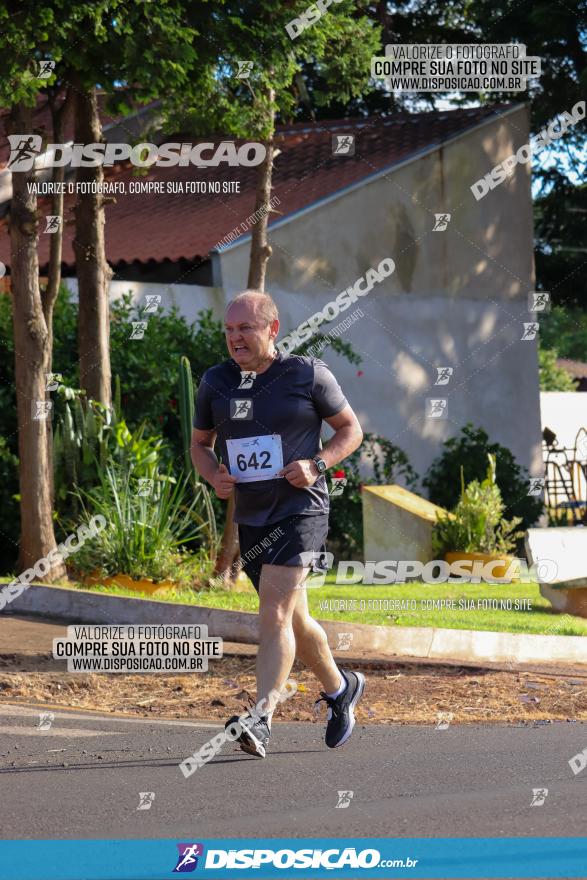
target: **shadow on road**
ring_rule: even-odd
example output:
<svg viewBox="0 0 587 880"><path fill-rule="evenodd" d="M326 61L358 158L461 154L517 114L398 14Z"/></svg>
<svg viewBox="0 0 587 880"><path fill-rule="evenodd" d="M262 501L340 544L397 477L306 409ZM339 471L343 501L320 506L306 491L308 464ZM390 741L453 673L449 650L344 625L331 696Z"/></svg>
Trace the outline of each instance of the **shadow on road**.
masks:
<svg viewBox="0 0 587 880"><path fill-rule="evenodd" d="M36 772L59 771L92 770L130 768L135 767L139 768L150 767L176 767L187 757L183 754L176 759L159 760L155 759L139 759L115 761L104 761L70 764L65 767L61 764L53 765L0 768L0 775L5 774ZM244 754L217 758L207 762L206 766L221 764L241 762L245 760L249 762L260 760L253 756ZM269 752L267 758L280 755L297 755L322 752L322 749L305 749L301 750L286 750Z"/></svg>

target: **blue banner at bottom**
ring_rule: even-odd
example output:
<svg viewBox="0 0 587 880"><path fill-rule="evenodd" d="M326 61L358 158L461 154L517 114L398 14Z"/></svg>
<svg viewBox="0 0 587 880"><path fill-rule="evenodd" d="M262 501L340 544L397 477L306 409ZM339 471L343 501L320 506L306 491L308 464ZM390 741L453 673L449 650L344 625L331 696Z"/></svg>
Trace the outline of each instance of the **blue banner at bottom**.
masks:
<svg viewBox="0 0 587 880"><path fill-rule="evenodd" d="M274 878L353 878L359 880L394 878L436 878L443 880L465 878L587 878L587 838L524 837L520 838L394 838L310 839L274 838L263 839L103 840L22 840L0 841L0 880L167 880L181 875L234 880L239 877Z"/></svg>

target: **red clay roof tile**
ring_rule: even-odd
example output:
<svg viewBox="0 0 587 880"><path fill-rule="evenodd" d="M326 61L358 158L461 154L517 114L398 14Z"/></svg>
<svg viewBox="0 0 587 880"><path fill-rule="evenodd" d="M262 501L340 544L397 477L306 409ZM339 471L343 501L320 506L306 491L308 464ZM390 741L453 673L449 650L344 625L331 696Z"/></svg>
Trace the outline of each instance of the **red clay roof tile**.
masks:
<svg viewBox="0 0 587 880"><path fill-rule="evenodd" d="M403 160L480 124L492 115L508 109L503 106L378 117L296 124L278 129L275 144L281 152L276 158L273 179L273 193L280 201L271 220L281 219ZM230 181L240 181L241 193L232 195L126 194L106 206L106 255L110 264L186 259L190 261L205 259L217 244L245 221L254 212L256 168L225 167L200 169L196 167L152 168L146 177L136 177L136 170L128 165L106 170L107 178L128 184L133 180L157 180L165 183L195 181ZM332 156L332 135L336 134L355 134L355 156ZM63 260L67 267L74 267L72 243L74 227L70 224L65 226ZM10 265L10 244L4 219L0 233L0 261ZM39 259L42 274L48 260L49 236L41 231L39 237ZM65 218L73 218L74 195L65 198ZM50 213L49 200L39 199L41 213Z"/></svg>

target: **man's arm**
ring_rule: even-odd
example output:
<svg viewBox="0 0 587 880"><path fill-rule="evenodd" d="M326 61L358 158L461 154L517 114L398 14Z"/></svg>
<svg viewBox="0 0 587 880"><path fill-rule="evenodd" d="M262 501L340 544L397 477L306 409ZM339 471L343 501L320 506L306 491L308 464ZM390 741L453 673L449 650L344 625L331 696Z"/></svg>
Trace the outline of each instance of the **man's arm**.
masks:
<svg viewBox="0 0 587 880"><path fill-rule="evenodd" d="M363 432L357 417L350 405L347 404L338 414L324 420L335 430L334 435L327 441L319 455L325 462L328 468L330 468L347 457L361 445L363 438Z"/></svg>
<svg viewBox="0 0 587 880"><path fill-rule="evenodd" d="M347 404L340 412L333 416L324 419L334 430L334 434L319 453L319 457L324 460L328 468L330 468L347 457L361 445L363 434L360 424L351 406ZM294 486L300 488L311 486L318 479L319 475L315 462L311 459L293 461L279 472Z"/></svg>
<svg viewBox="0 0 587 880"><path fill-rule="evenodd" d="M214 449L217 433L213 430L200 430L193 428L192 432L191 453L191 459L199 475L212 485L218 497L226 501L232 493L236 482L236 477L231 476L224 464L219 464Z"/></svg>

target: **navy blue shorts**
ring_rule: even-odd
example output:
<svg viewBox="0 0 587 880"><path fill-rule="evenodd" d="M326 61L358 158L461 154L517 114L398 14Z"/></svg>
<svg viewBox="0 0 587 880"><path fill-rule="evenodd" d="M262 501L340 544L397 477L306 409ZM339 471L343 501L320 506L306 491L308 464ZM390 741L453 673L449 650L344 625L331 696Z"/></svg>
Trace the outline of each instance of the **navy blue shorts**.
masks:
<svg viewBox="0 0 587 880"><path fill-rule="evenodd" d="M312 515L297 515L288 517L280 521L260 526L238 524L240 555L243 569L258 592L262 566L266 564L296 567L306 567L315 572L324 572L329 568L325 544L328 531L328 513Z"/></svg>

